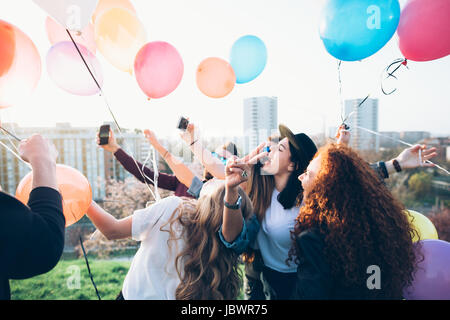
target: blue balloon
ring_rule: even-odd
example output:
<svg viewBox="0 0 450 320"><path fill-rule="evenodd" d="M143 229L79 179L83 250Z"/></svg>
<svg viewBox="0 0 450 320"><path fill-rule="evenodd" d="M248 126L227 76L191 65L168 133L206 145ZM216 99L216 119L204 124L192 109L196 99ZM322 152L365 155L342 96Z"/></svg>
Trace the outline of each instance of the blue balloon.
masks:
<svg viewBox="0 0 450 320"><path fill-rule="evenodd" d="M230 57L230 63L234 70L236 77L236 83L240 84L247 83L253 80L263 72L267 62L267 50L263 41L257 37L252 35L247 35L238 39L232 46Z"/></svg>
<svg viewBox="0 0 450 320"><path fill-rule="evenodd" d="M398 0L328 0L322 13L320 24L320 36L328 52L333 56L340 60L347 61L354 61L361 60L372 55L381 49L393 36L398 26L400 18L400 5Z"/></svg>

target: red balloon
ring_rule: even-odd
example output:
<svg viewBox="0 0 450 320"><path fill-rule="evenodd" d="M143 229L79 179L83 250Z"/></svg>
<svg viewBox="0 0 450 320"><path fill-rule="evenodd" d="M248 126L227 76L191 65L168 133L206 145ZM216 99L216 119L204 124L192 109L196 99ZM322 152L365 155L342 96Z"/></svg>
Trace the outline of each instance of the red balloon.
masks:
<svg viewBox="0 0 450 320"><path fill-rule="evenodd" d="M92 202L92 194L91 187L87 179L78 171L68 166L58 164L56 171L58 188L62 196L63 202L63 211L66 221L66 228L80 220L84 216ZM26 205L28 203L29 195L32 190L32 171L21 180L16 191L16 198Z"/></svg>
<svg viewBox="0 0 450 320"><path fill-rule="evenodd" d="M15 42L14 29L11 25L0 20L0 78L4 74L8 72L13 62L15 54Z"/></svg>
<svg viewBox="0 0 450 320"><path fill-rule="evenodd" d="M397 32L399 37L399 47L402 53L407 59L417 61L428 61L438 59L446 56L450 54L450 0L409 0L402 11Z"/></svg>
<svg viewBox="0 0 450 320"><path fill-rule="evenodd" d="M150 98L158 99L166 96L175 90L181 82L183 76L184 68L183 60L177 50L170 44L166 42L156 41L148 43L140 49L136 57L134 67L136 79L143 92Z"/></svg>

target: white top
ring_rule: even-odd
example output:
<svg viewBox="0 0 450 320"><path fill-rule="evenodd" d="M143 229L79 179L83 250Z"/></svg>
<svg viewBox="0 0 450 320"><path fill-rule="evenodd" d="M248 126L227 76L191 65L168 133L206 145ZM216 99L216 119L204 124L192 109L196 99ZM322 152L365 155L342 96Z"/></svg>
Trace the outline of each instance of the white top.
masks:
<svg viewBox="0 0 450 320"><path fill-rule="evenodd" d="M169 238L169 232L159 231L163 225L168 222L177 208L183 200L177 197L173 196L164 199L147 208L135 211L132 217L132 239L142 242L132 262L123 284L122 293L125 300L175 300L175 291L180 282L175 266L175 259L178 254L184 247L184 240L180 239L175 241L170 241L172 251L170 250L167 242ZM180 231L175 224L172 228L179 234ZM163 230L169 230L170 224L163 228Z"/></svg>
<svg viewBox="0 0 450 320"><path fill-rule="evenodd" d="M285 210L276 198L280 194L275 188L272 195L271 204L265 212L265 217L261 223L261 227L258 233L256 242L259 249L265 265L273 270L285 273L296 272L297 270L297 265L292 261L290 261L288 266L285 261L288 257L289 250L291 249L293 243L291 239L291 235L290 231L294 230L296 216L298 216L300 207L295 207Z"/></svg>

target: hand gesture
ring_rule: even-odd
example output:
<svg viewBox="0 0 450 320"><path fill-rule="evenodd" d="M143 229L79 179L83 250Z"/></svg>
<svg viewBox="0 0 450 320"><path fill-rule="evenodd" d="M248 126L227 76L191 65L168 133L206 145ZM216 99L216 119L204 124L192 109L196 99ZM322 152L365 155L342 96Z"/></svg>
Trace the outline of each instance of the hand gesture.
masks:
<svg viewBox="0 0 450 320"><path fill-rule="evenodd" d="M144 132L146 138L149 142L151 145L155 146L158 142L158 141L154 132L148 129L147 128Z"/></svg>
<svg viewBox="0 0 450 320"><path fill-rule="evenodd" d="M349 144L350 139L351 135L350 131L346 129L346 127L343 123L338 129L338 131L336 135L337 143L337 144L346 145L348 146Z"/></svg>
<svg viewBox="0 0 450 320"><path fill-rule="evenodd" d="M427 149L425 145L418 145L418 144L404 150L400 154L396 159L400 163L401 168L405 169L409 169L416 168L420 166L429 167L434 167L434 164L425 162L437 156L436 148L434 147Z"/></svg>

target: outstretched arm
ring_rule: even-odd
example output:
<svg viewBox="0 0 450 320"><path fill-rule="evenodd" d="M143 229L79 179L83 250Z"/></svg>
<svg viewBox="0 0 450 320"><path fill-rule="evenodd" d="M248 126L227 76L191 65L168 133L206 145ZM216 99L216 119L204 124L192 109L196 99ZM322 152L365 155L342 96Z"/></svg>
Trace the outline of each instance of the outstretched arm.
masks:
<svg viewBox="0 0 450 320"><path fill-rule="evenodd" d="M132 216L127 217L119 220L117 219L107 212L96 203L93 200L88 210L87 215L92 222L101 233L109 240L122 239L131 237L132 233Z"/></svg>

